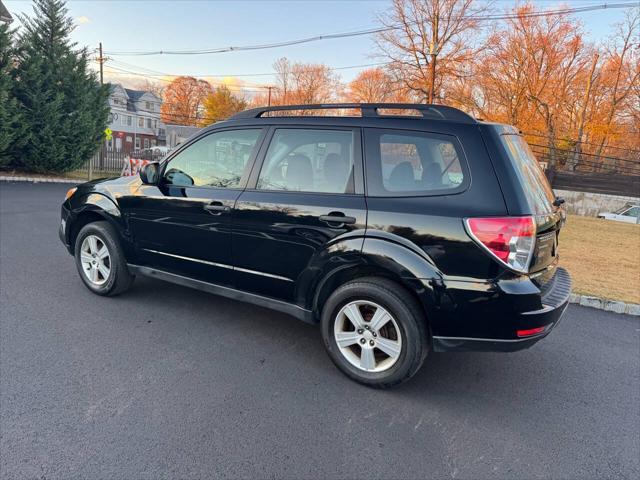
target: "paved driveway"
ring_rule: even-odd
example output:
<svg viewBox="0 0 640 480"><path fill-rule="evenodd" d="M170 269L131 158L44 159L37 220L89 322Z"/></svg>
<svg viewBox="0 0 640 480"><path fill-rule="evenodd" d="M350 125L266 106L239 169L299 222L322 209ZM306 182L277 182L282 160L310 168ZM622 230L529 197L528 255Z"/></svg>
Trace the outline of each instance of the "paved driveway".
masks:
<svg viewBox="0 0 640 480"><path fill-rule="evenodd" d="M213 477L292 478L542 478L637 478L640 473L640 321L635 318L572 306L551 336L528 351L511 354L472 353L432 354L421 372L409 383L392 391L374 391L347 380L329 361L316 328L277 313L157 281L139 278L131 292L111 300L92 295L80 282L72 260L57 239L58 209L67 186L0 183L0 449L1 478L202 478Z"/></svg>

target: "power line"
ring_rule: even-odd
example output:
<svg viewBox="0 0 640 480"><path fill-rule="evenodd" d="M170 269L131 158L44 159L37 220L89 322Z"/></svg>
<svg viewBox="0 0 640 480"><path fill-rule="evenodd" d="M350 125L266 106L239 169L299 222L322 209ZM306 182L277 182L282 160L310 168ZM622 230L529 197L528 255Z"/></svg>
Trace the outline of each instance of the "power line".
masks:
<svg viewBox="0 0 640 480"><path fill-rule="evenodd" d="M396 25L392 26L377 27L361 30L330 34L325 34L304 38L271 43L241 46L190 50L165 50L143 51L139 50L121 51L110 51L105 53L111 55L136 56L167 55L199 55L243 51L270 49L296 45L331 39L349 38L359 36L370 35L399 29L403 26ZM461 17L469 20L490 21L551 16L585 12L606 9L630 8L640 6L640 2L619 3L603 4L580 7L570 7L554 10L516 14L472 15Z"/></svg>
<svg viewBox="0 0 640 480"><path fill-rule="evenodd" d="M210 73L202 74L177 74L162 72L160 71L138 66L119 60L111 60L111 62L126 68L132 68L144 71L159 76L181 76L204 77L247 77L270 76L276 75L276 72L247 73L237 74L208 74ZM374 67L388 65L393 62L378 62L376 63L363 64L334 67L326 67L332 71Z"/></svg>
<svg viewBox="0 0 640 480"><path fill-rule="evenodd" d="M247 87L245 87L234 85L230 85L222 83L217 83L207 82L214 86L224 86L231 90L242 91L246 91L256 93L263 93L270 87L266 86L259 86L255 85ZM158 78L158 76L140 73L124 69L114 66L108 66L108 68L115 70L119 72L125 73L140 77L147 78L167 83L171 83L174 81L172 80L162 78Z"/></svg>

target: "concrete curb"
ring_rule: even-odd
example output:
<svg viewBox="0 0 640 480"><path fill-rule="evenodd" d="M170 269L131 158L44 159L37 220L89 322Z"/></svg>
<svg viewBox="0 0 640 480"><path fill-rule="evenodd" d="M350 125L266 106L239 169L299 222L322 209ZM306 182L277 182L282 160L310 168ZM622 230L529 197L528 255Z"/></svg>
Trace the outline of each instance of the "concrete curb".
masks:
<svg viewBox="0 0 640 480"><path fill-rule="evenodd" d="M0 181L9 182L21 182L44 183L58 183L79 184L84 182L87 180L66 178L46 177L18 176L4 175L0 175Z"/></svg>
<svg viewBox="0 0 640 480"><path fill-rule="evenodd" d="M640 304L629 303L603 299L591 296L576 294L571 294L570 299L570 303L577 304L588 307L612 312L634 316L640 316Z"/></svg>

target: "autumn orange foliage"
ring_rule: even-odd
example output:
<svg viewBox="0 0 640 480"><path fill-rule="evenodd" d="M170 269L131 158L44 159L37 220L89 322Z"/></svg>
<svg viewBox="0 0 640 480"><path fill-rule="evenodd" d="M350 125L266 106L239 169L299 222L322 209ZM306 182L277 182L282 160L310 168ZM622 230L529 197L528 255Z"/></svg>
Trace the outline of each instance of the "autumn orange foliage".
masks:
<svg viewBox="0 0 640 480"><path fill-rule="evenodd" d="M615 26L610 37L600 44L588 43L582 25L568 13L546 14L531 3L520 4L510 11L509 18L499 22L483 22L478 19L490 12L491 5L477 0L392 0L390 9L380 17L381 24L389 27L376 36L377 56L386 60L383 66L363 70L345 86L335 71L323 64L292 62L284 57L274 63L275 82L261 93L246 99L251 106L322 103L337 101L360 102L431 102L457 106L481 119L511 124L523 131L541 160L568 170L640 172L640 51L637 33L640 29L640 9L627 9L624 21ZM163 120L169 123L196 124L203 119L203 102L212 90L206 82L189 77L179 77L164 91Z"/></svg>
<svg viewBox="0 0 640 480"><path fill-rule="evenodd" d="M163 102L161 108L161 118L164 123L169 124L190 125L195 126L199 124L203 117L204 102L208 95L212 92L212 88L210 84L204 80L199 80L193 77L181 76L172 81L166 88L163 93Z"/></svg>

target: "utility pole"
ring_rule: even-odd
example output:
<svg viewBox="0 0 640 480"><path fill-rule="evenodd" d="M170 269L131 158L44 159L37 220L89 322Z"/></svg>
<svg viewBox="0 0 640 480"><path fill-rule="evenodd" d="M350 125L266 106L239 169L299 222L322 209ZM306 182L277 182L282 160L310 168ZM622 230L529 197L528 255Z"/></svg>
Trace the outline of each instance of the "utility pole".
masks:
<svg viewBox="0 0 640 480"><path fill-rule="evenodd" d="M103 55L103 51L102 42L99 42L99 55L98 59L99 67L100 85L104 85L103 70L103 65L106 60ZM104 140L101 144L99 152L99 165L102 169L104 162L104 153L105 145ZM92 157L89 161L88 172L88 177L90 181L92 178Z"/></svg>
<svg viewBox="0 0 640 480"><path fill-rule="evenodd" d="M429 54L431 57L429 77L430 75L430 85L428 95L428 103L433 105L435 94L436 68L436 64L439 46L439 11L436 11L432 26L432 40L430 44L430 50Z"/></svg>
<svg viewBox="0 0 640 480"><path fill-rule="evenodd" d="M103 85L103 65L105 61L105 59L103 56L103 51L102 42L100 42L99 45L99 55L98 60L100 68L100 84Z"/></svg>
<svg viewBox="0 0 640 480"><path fill-rule="evenodd" d="M272 86L268 86L268 106L271 106L271 99L272 91L273 87Z"/></svg>

